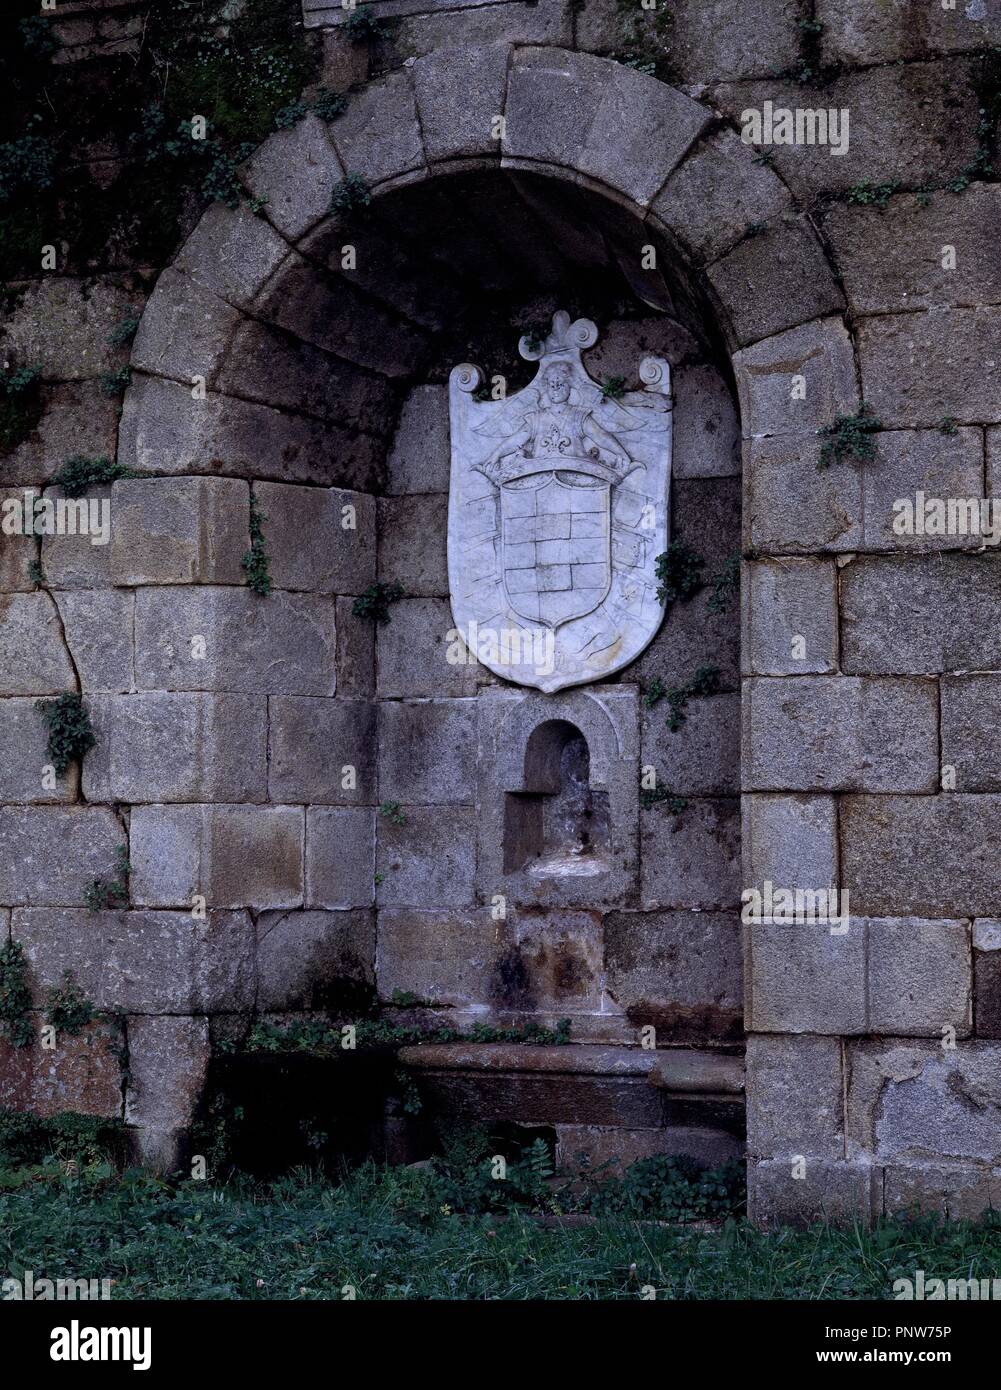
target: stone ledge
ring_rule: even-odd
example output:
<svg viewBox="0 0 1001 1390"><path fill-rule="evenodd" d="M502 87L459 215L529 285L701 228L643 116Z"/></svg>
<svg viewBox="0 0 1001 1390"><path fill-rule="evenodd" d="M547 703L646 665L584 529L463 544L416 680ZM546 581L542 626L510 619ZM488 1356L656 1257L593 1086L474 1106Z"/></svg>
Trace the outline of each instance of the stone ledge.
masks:
<svg viewBox="0 0 1001 1390"><path fill-rule="evenodd" d="M458 1042L442 1044L432 1043L401 1048L399 1058L404 1065L427 1070L462 1071L514 1071L626 1077L646 1077L655 1086L671 1091L720 1094L742 1094L744 1087L744 1065L741 1057L704 1051L682 1050L647 1050L639 1048L580 1045L510 1043L492 1044Z"/></svg>

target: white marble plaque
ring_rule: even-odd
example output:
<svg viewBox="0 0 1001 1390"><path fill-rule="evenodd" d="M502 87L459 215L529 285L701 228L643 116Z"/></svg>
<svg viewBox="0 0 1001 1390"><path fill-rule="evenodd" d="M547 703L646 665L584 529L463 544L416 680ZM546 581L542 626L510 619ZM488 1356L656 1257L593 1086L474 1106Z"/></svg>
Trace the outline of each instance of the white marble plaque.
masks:
<svg viewBox="0 0 1001 1390"><path fill-rule="evenodd" d="M500 677L549 692L605 678L633 661L652 639L664 614L657 596L656 558L667 546L672 433L669 363L651 356L639 362L640 391L622 390L607 381L604 389L589 377L580 354L598 340L595 324L560 312L543 344L523 337L518 351L539 366L531 385L504 400L481 399L482 373L467 363L454 368L450 377L451 472L448 520L448 562L452 612L458 636L471 654Z"/></svg>

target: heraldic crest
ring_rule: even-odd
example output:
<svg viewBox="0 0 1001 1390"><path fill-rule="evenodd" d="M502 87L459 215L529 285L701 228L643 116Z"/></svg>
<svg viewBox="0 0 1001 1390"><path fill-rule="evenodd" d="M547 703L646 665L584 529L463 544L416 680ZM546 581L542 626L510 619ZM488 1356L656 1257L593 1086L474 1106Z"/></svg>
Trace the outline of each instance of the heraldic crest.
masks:
<svg viewBox="0 0 1001 1390"><path fill-rule="evenodd" d="M598 342L595 323L559 312L544 343L523 336L518 347L523 358L540 364L532 382L517 394L498 400L479 400L482 373L467 363L454 368L450 377L451 470L448 527L449 583L457 634L471 655L503 678L549 691L606 677L632 661L652 639L664 613L657 596L656 557L666 548L672 437L669 363L650 356L639 363L640 390L602 388L588 376L580 352Z"/></svg>

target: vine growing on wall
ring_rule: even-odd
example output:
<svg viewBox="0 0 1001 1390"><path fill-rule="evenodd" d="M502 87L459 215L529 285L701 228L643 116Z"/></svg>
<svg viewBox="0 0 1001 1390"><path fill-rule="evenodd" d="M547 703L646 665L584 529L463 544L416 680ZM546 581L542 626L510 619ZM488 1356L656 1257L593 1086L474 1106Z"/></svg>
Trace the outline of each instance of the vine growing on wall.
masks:
<svg viewBox="0 0 1001 1390"><path fill-rule="evenodd" d="M321 58L321 37L303 28L299 6L264 0L159 0L145 8L142 41L137 51L107 50L98 57L67 63L52 62L59 47L58 26L39 12L38 0L8 0L0 17L0 71L5 99L0 110L0 280L38 275L44 246L59 248L59 269L92 270L127 259L142 266L163 264L202 206L217 199L232 206L247 197L239 179L239 165L266 136L288 120L288 111L316 78ZM86 152L95 148L116 150L121 160L110 181L95 182ZM316 99L326 113L342 108L338 94L321 92Z"/></svg>
<svg viewBox="0 0 1001 1390"><path fill-rule="evenodd" d="M75 692L67 692L52 699L36 701L36 708L41 714L48 727L47 754L58 776L63 776L73 761L81 762L86 753L95 745L96 739L87 710L81 695Z"/></svg>
<svg viewBox="0 0 1001 1390"><path fill-rule="evenodd" d="M31 996L27 981L27 964L23 945L12 939L7 939L0 947L0 1036L17 1049L27 1047L33 1041L35 1034L30 1014Z"/></svg>
<svg viewBox="0 0 1001 1390"><path fill-rule="evenodd" d="M250 548L245 552L241 564L247 576L247 585L255 593L262 597L270 595L273 586L270 571L270 558L266 548L263 526L266 516L260 509L255 497L251 493L249 519Z"/></svg>

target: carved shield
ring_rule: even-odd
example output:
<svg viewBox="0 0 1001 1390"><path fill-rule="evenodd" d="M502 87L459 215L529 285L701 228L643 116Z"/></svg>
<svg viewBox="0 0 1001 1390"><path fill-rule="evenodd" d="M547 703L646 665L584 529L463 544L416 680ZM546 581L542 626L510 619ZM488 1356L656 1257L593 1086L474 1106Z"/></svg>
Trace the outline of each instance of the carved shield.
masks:
<svg viewBox="0 0 1001 1390"><path fill-rule="evenodd" d="M633 661L653 637L663 617L655 561L667 546L671 447L670 368L665 360L649 356L638 363L639 389L599 387L586 372L580 352L598 341L595 324L557 313L545 342L521 338L521 356L540 365L532 384L507 399L477 399L482 376L476 367L461 365L450 377L451 471L448 526L449 583L455 631L470 656L507 680L551 691L604 678Z"/></svg>
<svg viewBox="0 0 1001 1390"><path fill-rule="evenodd" d="M514 612L527 620L553 628L593 611L607 596L611 581L610 546L610 486L585 474L563 470L533 474L502 485L500 492L502 564L505 593Z"/></svg>

